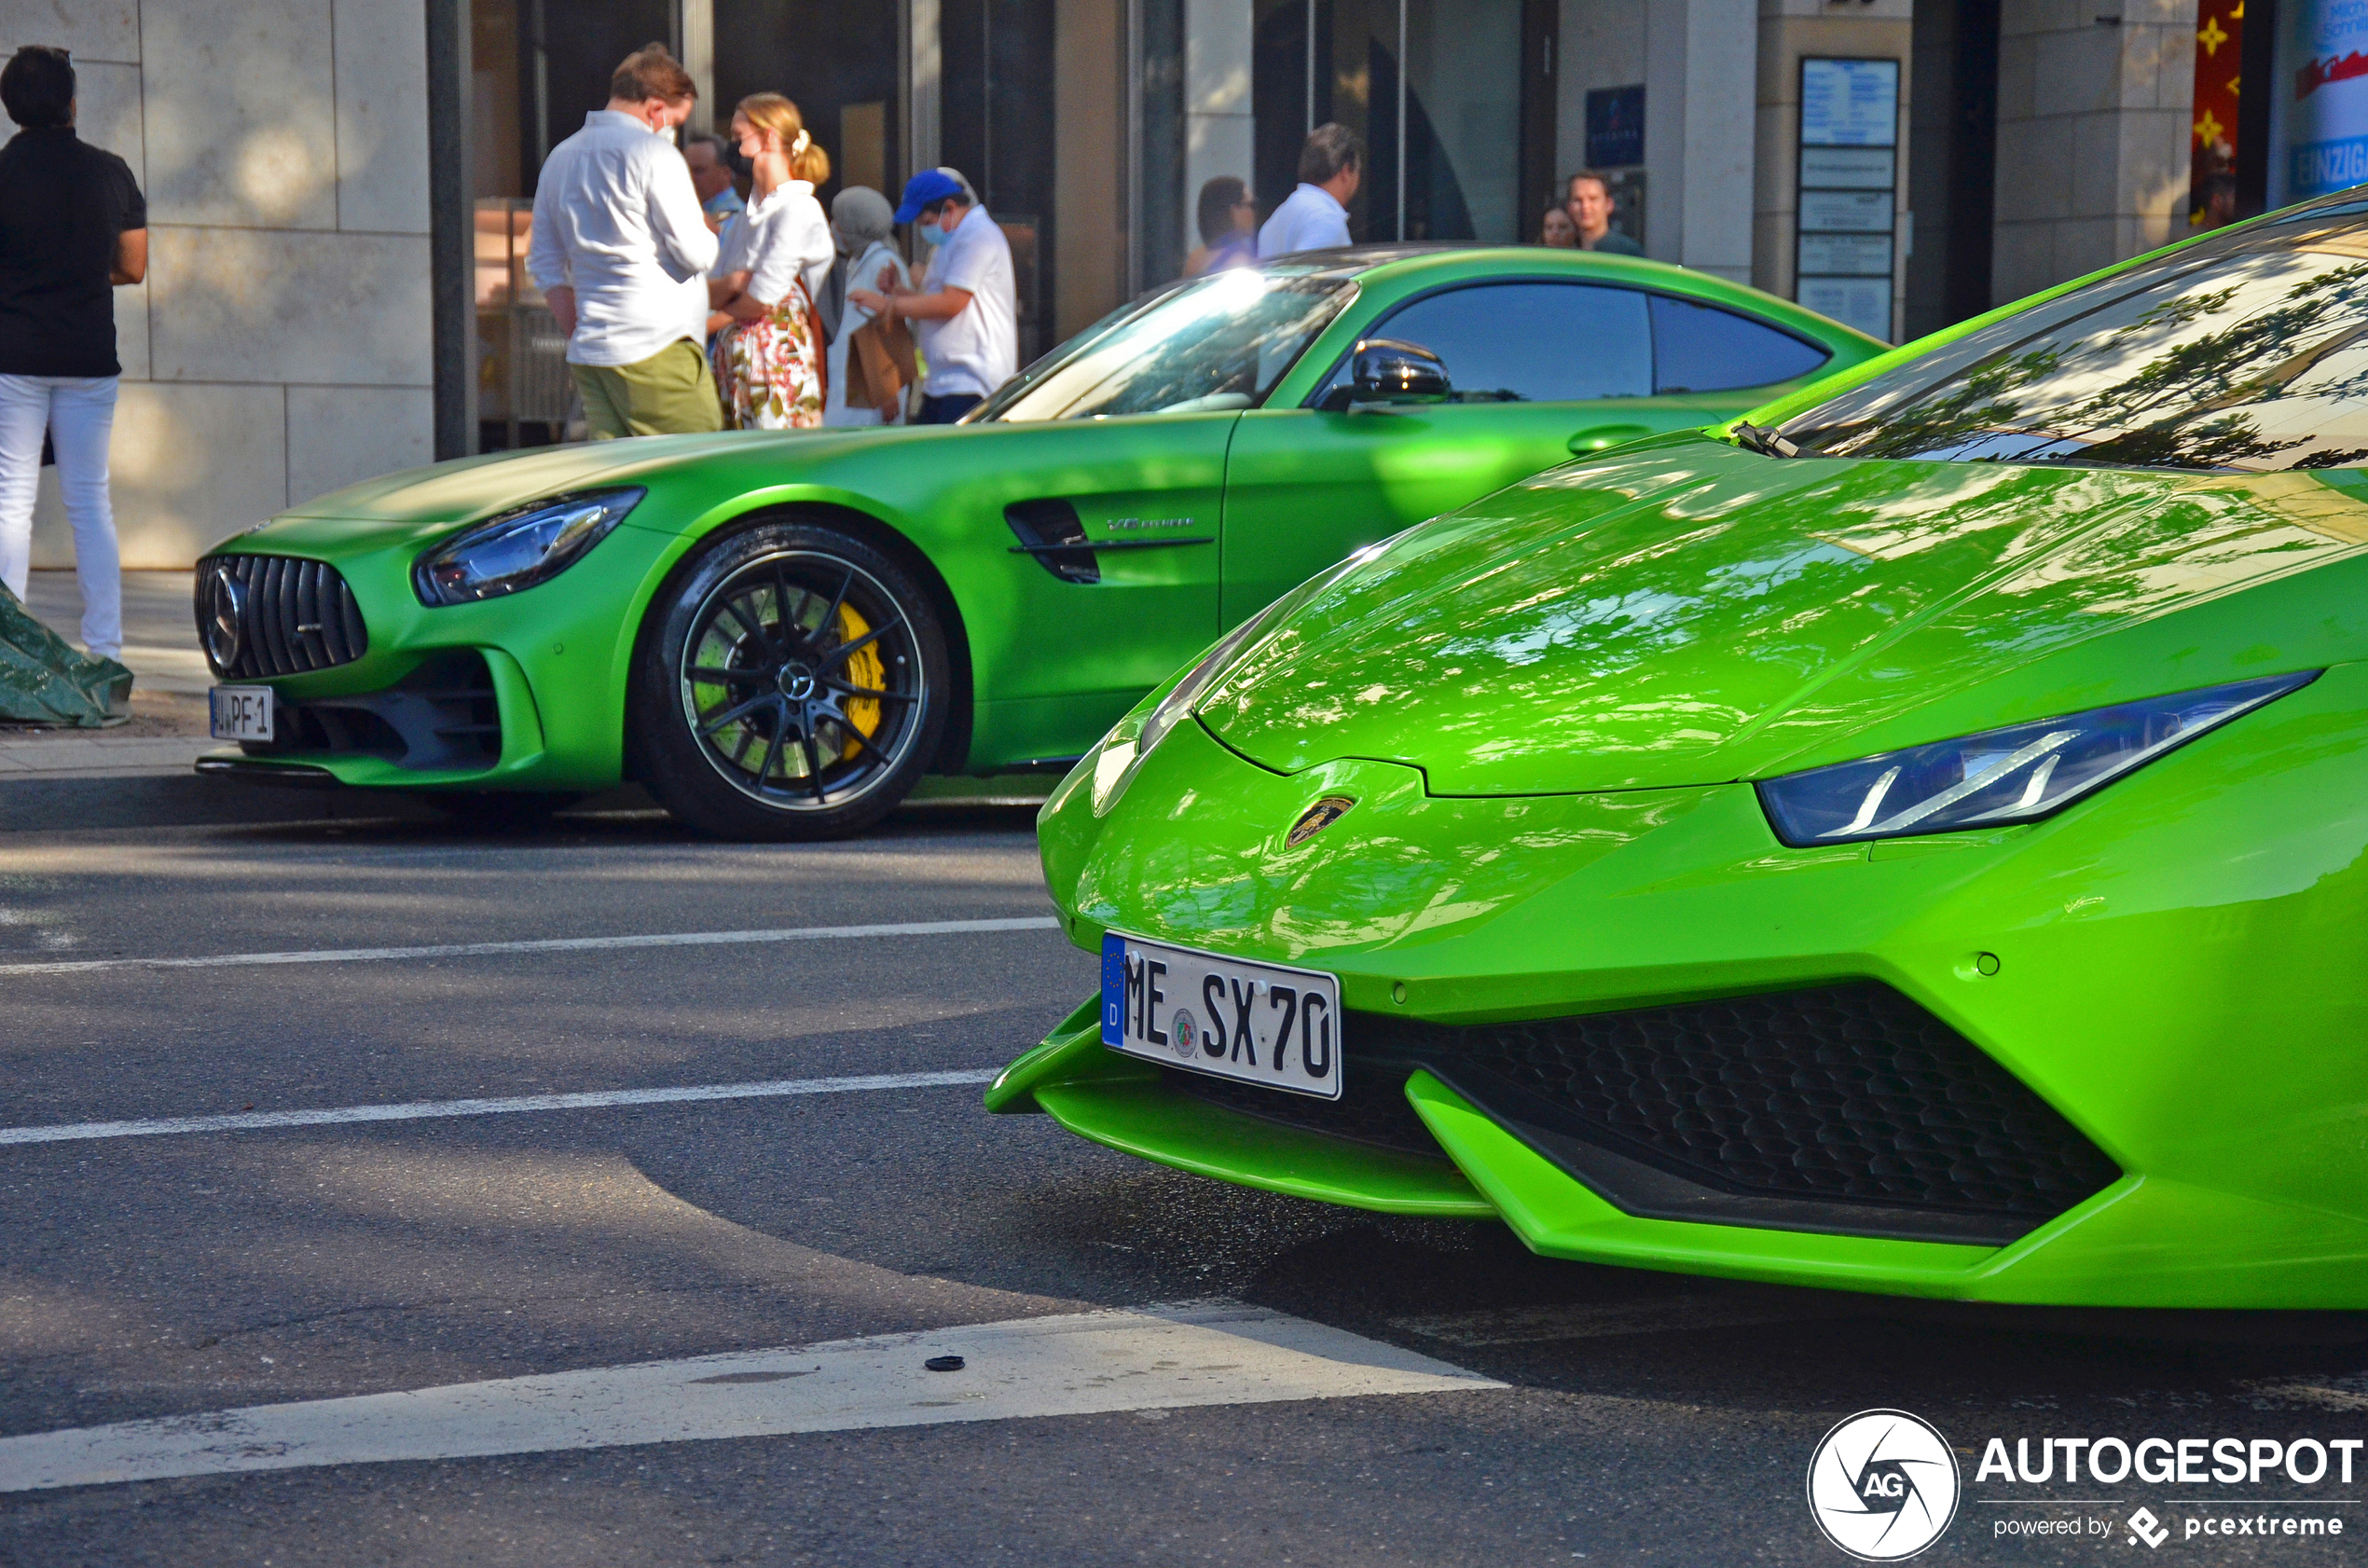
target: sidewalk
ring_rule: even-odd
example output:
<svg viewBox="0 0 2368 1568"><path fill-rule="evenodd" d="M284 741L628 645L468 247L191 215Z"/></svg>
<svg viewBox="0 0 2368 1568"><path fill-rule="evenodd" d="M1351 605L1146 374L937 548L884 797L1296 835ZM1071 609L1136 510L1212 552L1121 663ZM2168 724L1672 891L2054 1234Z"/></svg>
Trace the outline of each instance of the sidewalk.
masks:
<svg viewBox="0 0 2368 1568"><path fill-rule="evenodd" d="M194 573L190 571L140 571L123 572L124 663L136 676L135 690L191 694L202 697L213 681L197 640L192 604ZM68 569L31 572L26 604L34 614L79 649L81 601L74 572Z"/></svg>
<svg viewBox="0 0 2368 1568"><path fill-rule="evenodd" d="M135 674L131 722L108 730L0 728L0 783L36 777L89 777L186 775L196 758L216 746L208 736L205 693L213 681L197 640L191 602L193 572L151 571L124 573L124 662ZM25 602L32 612L79 649L80 596L72 571L33 571Z"/></svg>

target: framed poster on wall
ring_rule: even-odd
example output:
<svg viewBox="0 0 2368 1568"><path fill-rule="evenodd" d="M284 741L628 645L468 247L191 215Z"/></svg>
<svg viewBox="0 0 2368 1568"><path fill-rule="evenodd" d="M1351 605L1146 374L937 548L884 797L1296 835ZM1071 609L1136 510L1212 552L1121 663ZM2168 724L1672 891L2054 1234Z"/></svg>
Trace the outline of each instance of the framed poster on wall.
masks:
<svg viewBox="0 0 2368 1568"><path fill-rule="evenodd" d="M2341 0L2283 0L2268 16L2276 25L2275 69L2271 83L2271 156L2267 161L2267 203L2272 209L2368 181L2368 8Z"/></svg>
<svg viewBox="0 0 2368 1568"><path fill-rule="evenodd" d="M1897 163L1901 62L1895 59L1804 57L1800 62L1796 273L1796 300L1880 339L1893 337L1893 280L1895 263Z"/></svg>

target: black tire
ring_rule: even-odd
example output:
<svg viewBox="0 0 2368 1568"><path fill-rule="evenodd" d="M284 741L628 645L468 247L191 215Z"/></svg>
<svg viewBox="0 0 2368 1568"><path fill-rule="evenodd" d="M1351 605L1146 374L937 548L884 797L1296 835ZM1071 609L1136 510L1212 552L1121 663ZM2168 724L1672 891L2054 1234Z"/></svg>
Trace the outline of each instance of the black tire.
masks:
<svg viewBox="0 0 2368 1568"><path fill-rule="evenodd" d="M906 569L860 538L824 526L773 522L720 539L694 556L654 602L636 653L626 721L641 781L661 805L695 832L733 840L819 840L847 836L870 828L904 798L934 759L945 726L951 671L941 624L928 598Z"/></svg>

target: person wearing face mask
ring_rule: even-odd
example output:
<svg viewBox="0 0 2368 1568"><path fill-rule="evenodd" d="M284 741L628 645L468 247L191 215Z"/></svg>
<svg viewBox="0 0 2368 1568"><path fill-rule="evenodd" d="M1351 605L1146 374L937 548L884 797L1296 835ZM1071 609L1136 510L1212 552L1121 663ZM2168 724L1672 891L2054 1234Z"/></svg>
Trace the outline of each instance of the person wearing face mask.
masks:
<svg viewBox="0 0 2368 1568"><path fill-rule="evenodd" d="M831 226L838 254L845 259L847 275L852 279L889 280L882 286L889 293L910 293L909 272L892 245L893 210L885 195L868 186L854 186L842 190L831 203ZM848 383L847 360L853 335L874 318L874 311L850 299L847 299L829 352L828 395L822 422L827 426L866 426L902 421L902 408L891 406L885 421L881 408L847 406L844 392Z"/></svg>
<svg viewBox="0 0 2368 1568"><path fill-rule="evenodd" d="M911 177L894 221L913 224L920 241L935 249L922 293L898 292L893 269L884 268L872 288L850 288L847 302L884 318L917 323L920 351L928 364L917 423L954 423L1015 372L1017 349L1014 272L1008 241L983 206L970 199L963 182L942 169L929 169Z"/></svg>
<svg viewBox="0 0 2368 1568"><path fill-rule="evenodd" d="M627 57L613 74L608 107L587 114L585 127L554 148L539 175L527 267L562 333L592 439L717 430L721 407L702 343L709 297L705 274L717 259L718 240L708 228L688 167L670 140L695 104L696 85L663 45L652 44Z"/></svg>
<svg viewBox="0 0 2368 1568"><path fill-rule="evenodd" d="M723 137L704 132L686 138L681 154L692 175L695 191L699 196L708 226L722 241L745 206L735 186L735 172L729 161L730 149Z"/></svg>
<svg viewBox="0 0 2368 1568"><path fill-rule="evenodd" d="M822 424L826 378L825 336L816 307L835 255L827 220L812 191L830 174L829 158L805 130L795 103L769 91L741 99L731 120L731 133L754 172L750 198L732 227L710 283L713 366L727 426L736 429L810 429Z"/></svg>

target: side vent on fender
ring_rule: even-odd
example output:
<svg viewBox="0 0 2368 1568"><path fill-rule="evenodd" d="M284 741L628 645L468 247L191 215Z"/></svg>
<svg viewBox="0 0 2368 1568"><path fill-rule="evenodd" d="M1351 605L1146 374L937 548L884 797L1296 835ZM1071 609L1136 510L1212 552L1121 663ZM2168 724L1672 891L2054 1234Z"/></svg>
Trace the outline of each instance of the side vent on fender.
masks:
<svg viewBox="0 0 2368 1568"><path fill-rule="evenodd" d="M1053 498L1012 502L1004 509L1007 525L1021 543L1012 552L1031 555L1047 571L1067 582L1090 585L1101 582L1098 561L1073 504L1067 500Z"/></svg>
<svg viewBox="0 0 2368 1568"><path fill-rule="evenodd" d="M1067 499L1052 498L1012 502L1005 508L1006 523L1020 542L1011 553L1031 555L1047 571L1067 582L1087 585L1101 583L1100 558L1101 553L1170 549L1217 543L1214 534L1156 534L1150 537L1090 540L1073 503ZM1195 519L1189 517L1161 519L1151 522L1131 517L1110 521L1110 529L1164 529L1194 527Z"/></svg>

